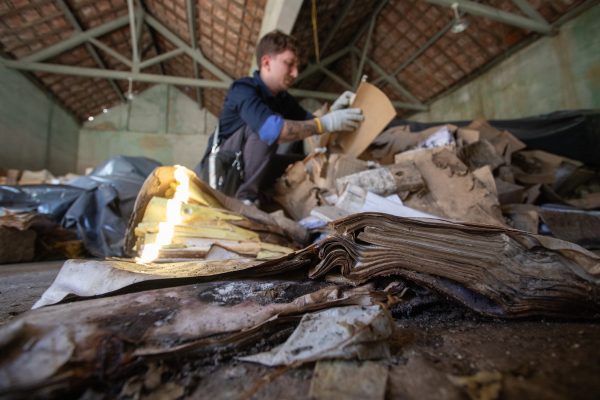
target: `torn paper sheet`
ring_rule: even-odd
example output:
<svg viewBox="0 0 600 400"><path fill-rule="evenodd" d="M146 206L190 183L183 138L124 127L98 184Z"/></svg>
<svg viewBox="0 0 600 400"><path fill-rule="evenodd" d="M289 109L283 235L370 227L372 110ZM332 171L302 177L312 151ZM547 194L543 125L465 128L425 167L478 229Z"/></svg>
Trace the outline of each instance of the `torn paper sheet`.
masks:
<svg viewBox="0 0 600 400"><path fill-rule="evenodd" d="M404 204L413 208L417 208L424 212L436 214L441 211L440 216L451 220L505 226L497 195L489 190L485 185L470 172L468 168L456 155L453 150L447 147L414 150L396 155L396 163L413 161L426 184L429 191L426 196L417 196L413 195L404 200Z"/></svg>
<svg viewBox="0 0 600 400"><path fill-rule="evenodd" d="M429 137L419 143L416 147L419 148L429 148L440 147L444 146L455 145L455 141L453 135L448 128L448 124L441 127Z"/></svg>
<svg viewBox="0 0 600 400"><path fill-rule="evenodd" d="M403 205L401 200L396 196L389 199L364 190L360 186L349 185L339 198L335 206L350 213L371 212L379 212L402 217L417 218L434 218L439 219L439 217L432 214L426 213Z"/></svg>
<svg viewBox="0 0 600 400"><path fill-rule="evenodd" d="M389 357L389 346L387 342L393 331L393 323L380 306L350 306L330 309L310 314L304 315L299 325L286 342L270 351L240 358L245 361L255 362L269 366L288 365L314 361L322 359L380 359Z"/></svg>
<svg viewBox="0 0 600 400"><path fill-rule="evenodd" d="M458 151L458 155L462 162L472 170L488 165L494 170L498 167L505 163L505 160L498 154L496 149L492 143L484 139L481 140L463 147Z"/></svg>
<svg viewBox="0 0 600 400"><path fill-rule="evenodd" d="M311 216L315 217L325 222L330 222L347 216L352 213L342 209L334 206L321 206L316 208L311 211Z"/></svg>
<svg viewBox="0 0 600 400"><path fill-rule="evenodd" d="M370 158L376 160L380 163L385 165L394 163L394 155L418 147L425 143L432 145L440 145L442 141L436 140L429 141L429 138L439 132L448 132L451 136L457 131L457 127L453 125L444 125L440 126L435 126L419 132L411 132L408 126L396 126L388 129L381 133L373 142L367 151ZM454 138L451 142L454 143Z"/></svg>
<svg viewBox="0 0 600 400"><path fill-rule="evenodd" d="M177 279L182 280L192 277L206 276L233 271L240 271L262 263L261 261L246 259L233 260L201 261L155 264L140 264L130 261L108 260L66 260L54 281L32 308L34 309L58 303L69 297L91 297L108 294L135 285L148 284L152 281L165 281ZM162 286L157 282L155 286Z"/></svg>
<svg viewBox="0 0 600 400"><path fill-rule="evenodd" d="M263 276L277 273L280 268L290 271L308 264L311 260L302 256L296 257L292 254L276 260L260 260L256 258L245 258L154 263L137 263L127 259L105 260L67 260L52 284L33 307L34 309L63 301L68 297L92 297L110 294L117 291L136 291L151 287L162 287L182 285L189 281L216 280L220 276L226 276L230 278L244 274L251 274L250 270L256 268L261 270L254 273Z"/></svg>

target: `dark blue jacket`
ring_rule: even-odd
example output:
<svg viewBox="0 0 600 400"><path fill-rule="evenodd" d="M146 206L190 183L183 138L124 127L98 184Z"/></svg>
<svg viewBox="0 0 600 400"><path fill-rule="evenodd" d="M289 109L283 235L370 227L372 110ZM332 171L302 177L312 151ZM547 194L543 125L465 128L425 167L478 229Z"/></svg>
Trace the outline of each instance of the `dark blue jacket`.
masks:
<svg viewBox="0 0 600 400"><path fill-rule="evenodd" d="M286 92L281 92L274 97L261 79L258 71L255 71L252 77L244 77L233 82L226 96L223 108L219 118L221 140L226 139L244 125L248 125L252 131L256 132L262 140L270 144L274 143L278 138L284 123L284 119L295 120L304 120L313 118L313 116L300 106L293 96Z"/></svg>

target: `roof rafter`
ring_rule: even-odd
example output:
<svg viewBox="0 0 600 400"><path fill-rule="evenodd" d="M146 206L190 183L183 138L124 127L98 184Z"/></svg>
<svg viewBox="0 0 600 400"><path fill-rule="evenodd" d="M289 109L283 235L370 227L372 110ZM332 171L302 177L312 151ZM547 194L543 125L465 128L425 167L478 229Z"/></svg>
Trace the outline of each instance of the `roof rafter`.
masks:
<svg viewBox="0 0 600 400"><path fill-rule="evenodd" d="M72 25L76 32L80 33L84 31L83 30L79 22L73 13L70 7L65 0L58 0L57 3L60 9L63 13L68 21ZM96 51L89 43L84 43L87 50L91 55L95 62L103 69L107 68L105 63L100 57ZM116 83L111 79L109 79L109 83L117 95L123 101L125 98L123 93Z"/></svg>
<svg viewBox="0 0 600 400"><path fill-rule="evenodd" d="M206 58L198 48L194 49L188 45L181 39L177 35L172 32L156 19L150 15L146 15L146 19L149 25L168 40L176 46L184 50L185 54L189 56L218 78L227 83L231 83L232 79L228 75Z"/></svg>
<svg viewBox="0 0 600 400"><path fill-rule="evenodd" d="M160 54L156 39L155 34L150 28L145 17L143 21L147 29L150 36L151 41L151 45L153 48L157 56ZM147 15L147 9L144 0L138 0L140 6L143 12ZM163 66L162 59L159 65L161 73L165 76L164 64ZM140 59L141 62L140 69L146 68L142 64L144 63ZM142 55L145 53L142 51Z"/></svg>
<svg viewBox="0 0 600 400"><path fill-rule="evenodd" d="M134 73L130 71L104 70L106 69L78 67L57 64L24 62L4 59L0 59L0 64L10 68L28 71L35 71L78 76L108 78L124 80L129 80L153 83L163 83L173 85L191 86L196 87L219 89L225 90L229 88L230 82L215 80L199 79L141 73ZM326 100L334 100L338 97L337 93L296 89L288 90L293 96L314 98Z"/></svg>
<svg viewBox="0 0 600 400"><path fill-rule="evenodd" d="M393 71L390 75L395 77L403 70L411 64L422 54L426 51L442 36L451 29L455 21L451 21L440 30L425 43L414 53L404 62ZM375 80L372 84L377 84L387 79L385 76L381 76Z"/></svg>
<svg viewBox="0 0 600 400"><path fill-rule="evenodd" d="M197 0L186 0L187 15L188 23L188 27L192 49L196 50L197 48L196 31L195 20L197 12L197 8L195 2ZM201 91L199 87L196 87L196 93L197 101L199 108L202 108L202 95ZM192 58L194 76L195 80L199 78L198 63Z"/></svg>
<svg viewBox="0 0 600 400"><path fill-rule="evenodd" d="M99 40L94 38L90 38L88 42L97 47L104 52L123 64L131 68L132 66L132 62L120 53L105 44Z"/></svg>
<svg viewBox="0 0 600 400"><path fill-rule="evenodd" d="M362 26L352 40L350 45L324 58L318 63L314 62L309 64L299 76L296 80L296 84L317 72L320 71L321 67L325 67L341 58L349 52L360 38L369 26L369 23ZM371 17L380 11L387 2L387 0L382 0L378 5L374 7L373 11L370 13L368 21L370 21L370 17Z"/></svg>
<svg viewBox="0 0 600 400"><path fill-rule="evenodd" d="M321 67L323 68L336 61L345 55L351 50L351 46L348 46L321 60L320 64L314 63L307 66L299 75L297 79L296 78L296 83L319 71Z"/></svg>
<svg viewBox="0 0 600 400"><path fill-rule="evenodd" d="M69 75L106 78L139 81L154 83L162 83L189 86L196 86L223 89L229 87L229 82L211 80L187 78L126 71L79 67L57 64L15 61L9 60L2 60L0 64L4 64L7 67L21 70L36 71Z"/></svg>
<svg viewBox="0 0 600 400"><path fill-rule="evenodd" d="M20 59L21 61L28 62L39 62L58 55L66 51L74 48L85 43L91 38L95 38L127 25L129 16L125 15L97 27L76 33L67 39Z"/></svg>
<svg viewBox="0 0 600 400"><path fill-rule="evenodd" d="M405 97L414 102L415 103L403 103L403 108L418 110L422 111L428 109L428 107L420 102L418 98L411 93L399 83L395 77L387 75L386 71L380 66L375 62L367 58L366 61L369 65L369 66L375 70L375 72L381 76L385 76L385 78L391 85L394 89ZM353 46L353 52L360 55L360 50Z"/></svg>
<svg viewBox="0 0 600 400"><path fill-rule="evenodd" d="M547 23L547 22L541 14L526 0L512 0L514 4L515 4L528 16L533 19L543 23Z"/></svg>
<svg viewBox="0 0 600 400"><path fill-rule="evenodd" d="M160 54L152 58L145 60L140 63L140 70L155 64L160 63L169 59L175 57L184 53L184 50L180 48L176 48L168 52Z"/></svg>
<svg viewBox="0 0 600 400"><path fill-rule="evenodd" d="M373 12L369 20L367 34L358 67L354 81L354 88L356 89L360 82L362 73L367 55L368 49L370 45L371 41L371 37L375 26L376 19L379 13L382 9L387 3L387 0L381 0Z"/></svg>
<svg viewBox="0 0 600 400"><path fill-rule="evenodd" d="M328 33L328 35L323 44L320 51L323 53L325 53L328 47L335 36L335 35L345 20L347 16L354 6L355 0L347 0L342 10L340 16L336 20L335 24Z"/></svg>
<svg viewBox="0 0 600 400"><path fill-rule="evenodd" d="M324 67L321 66L320 68L323 73L342 86L348 90L352 90L353 88L351 84L347 82L341 77L333 72Z"/></svg>
<svg viewBox="0 0 600 400"><path fill-rule="evenodd" d="M553 29L551 25L546 22L544 22L508 12L489 6L481 4L468 0L426 0L430 3L442 6L450 7L454 4L457 3L460 9L470 14L485 17L500 22L544 34L549 34L553 33Z"/></svg>
<svg viewBox="0 0 600 400"><path fill-rule="evenodd" d="M130 30L132 53L132 64L131 68L133 73L139 72L139 67L140 59L138 51L139 35L142 29L137 27L141 27L143 19L143 10L141 14L138 9L134 8L133 0L127 0L128 12L128 17ZM138 22L136 27L136 19Z"/></svg>

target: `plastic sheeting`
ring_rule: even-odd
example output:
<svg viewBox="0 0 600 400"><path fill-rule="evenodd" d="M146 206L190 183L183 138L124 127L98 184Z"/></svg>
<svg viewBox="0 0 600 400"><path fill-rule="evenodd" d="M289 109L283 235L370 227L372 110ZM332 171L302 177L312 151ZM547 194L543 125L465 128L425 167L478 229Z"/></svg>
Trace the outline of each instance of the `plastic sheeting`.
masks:
<svg viewBox="0 0 600 400"><path fill-rule="evenodd" d="M487 121L495 128L509 131L526 144L529 148L543 150L566 157L581 161L587 164L600 166L600 110L575 110L573 111L562 111L525 118L509 120L493 120ZM401 125L409 125L411 131L415 132L439 125L450 124L462 127L467 126L472 121L446 121L431 123L424 123L408 120L396 119L390 123L389 127Z"/></svg>
<svg viewBox="0 0 600 400"><path fill-rule="evenodd" d="M30 185L16 186L0 185L0 207L12 212L36 212L47 215L54 221L60 221L69 207L85 190L67 185L56 185L43 184L39 185Z"/></svg>
<svg viewBox="0 0 600 400"><path fill-rule="evenodd" d="M147 176L161 164L148 158L138 157L119 156L101 163L89 175L70 180L67 185L0 186L0 207L16 212L35 211L47 215L67 228L76 230L88 251L96 257L117 256L124 256L123 245L128 220L132 212L137 195Z"/></svg>

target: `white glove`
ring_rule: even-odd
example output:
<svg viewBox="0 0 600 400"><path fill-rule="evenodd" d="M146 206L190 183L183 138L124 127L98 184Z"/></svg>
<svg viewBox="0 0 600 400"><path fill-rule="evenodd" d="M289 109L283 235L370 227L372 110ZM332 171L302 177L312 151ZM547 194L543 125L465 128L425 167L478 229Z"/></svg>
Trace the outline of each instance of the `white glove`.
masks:
<svg viewBox="0 0 600 400"><path fill-rule="evenodd" d="M353 102L355 97L356 97L355 93L354 93L350 91L345 91L342 95L338 97L330 107L330 111L334 111L346 108Z"/></svg>
<svg viewBox="0 0 600 400"><path fill-rule="evenodd" d="M364 118L362 114L362 110L358 108L348 108L330 112L319 119L325 132L342 131L352 131L359 127L360 123Z"/></svg>

